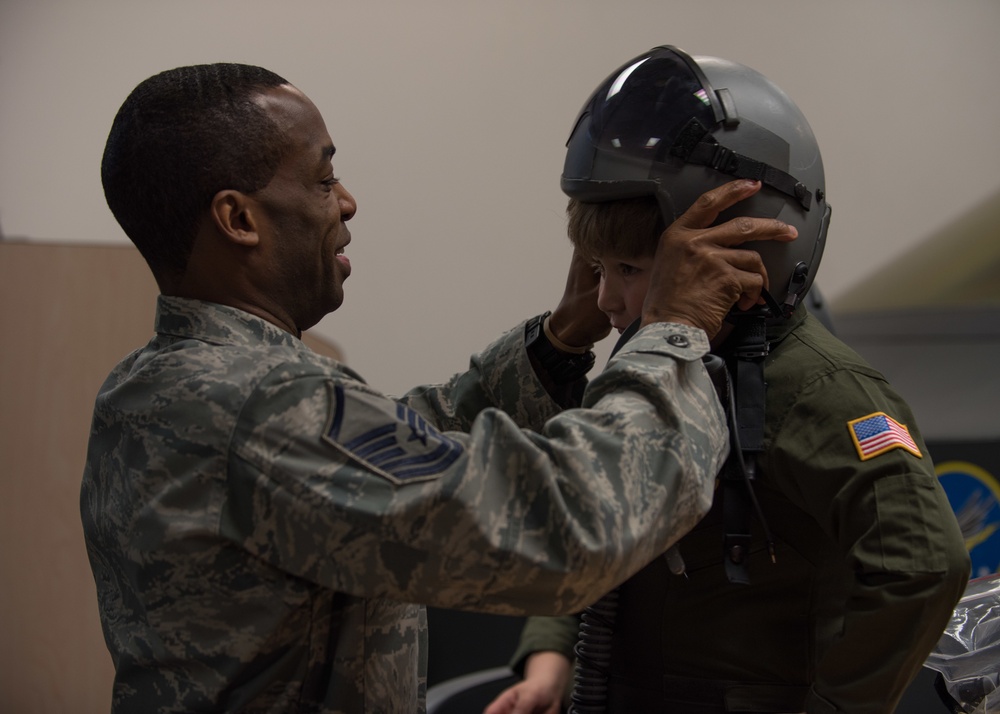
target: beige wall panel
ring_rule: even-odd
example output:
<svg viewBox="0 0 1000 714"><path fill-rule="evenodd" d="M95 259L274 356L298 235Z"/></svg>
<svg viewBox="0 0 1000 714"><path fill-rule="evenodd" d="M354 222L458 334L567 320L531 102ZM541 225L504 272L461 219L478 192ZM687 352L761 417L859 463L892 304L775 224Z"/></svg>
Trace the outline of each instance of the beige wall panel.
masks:
<svg viewBox="0 0 1000 714"><path fill-rule="evenodd" d="M0 630L0 709L18 713L109 712L113 670L98 621L95 589L83 542L78 500L92 404L97 389L114 363L150 337L156 287L139 254L129 246L93 247L0 243L0 334L4 335L0 369L0 446L4 498L0 500Z"/></svg>
<svg viewBox="0 0 1000 714"><path fill-rule="evenodd" d="M113 669L100 629L94 583L84 547L79 508L79 492L93 401L100 384L116 362L151 337L156 286L139 254L130 246L96 246L0 242L0 464L0 658L0 711L21 714L105 714L109 711ZM337 348L313 336L305 341L317 351L336 357Z"/></svg>

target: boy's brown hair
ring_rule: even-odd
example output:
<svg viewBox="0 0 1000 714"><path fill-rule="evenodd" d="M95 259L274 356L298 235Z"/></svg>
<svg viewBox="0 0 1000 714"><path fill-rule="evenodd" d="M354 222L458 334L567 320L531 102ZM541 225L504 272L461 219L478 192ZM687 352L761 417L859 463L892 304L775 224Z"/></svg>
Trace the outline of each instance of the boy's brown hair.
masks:
<svg viewBox="0 0 1000 714"><path fill-rule="evenodd" d="M664 229L664 224L658 204L654 196L595 203L586 203L570 198L567 208L569 238L579 253L590 260L610 253L629 258L638 258L650 256L655 252L658 239Z"/></svg>

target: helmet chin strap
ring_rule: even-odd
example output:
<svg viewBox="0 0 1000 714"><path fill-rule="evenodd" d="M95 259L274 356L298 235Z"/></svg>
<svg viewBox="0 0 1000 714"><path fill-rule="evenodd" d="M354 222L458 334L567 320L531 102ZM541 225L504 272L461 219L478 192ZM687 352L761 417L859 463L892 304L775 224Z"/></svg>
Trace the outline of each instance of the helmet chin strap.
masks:
<svg viewBox="0 0 1000 714"><path fill-rule="evenodd" d="M799 300L806 292L805 288L809 275L809 268L807 264L801 261L795 265L791 279L790 279L785 301L781 308L781 314L786 318L790 317Z"/></svg>
<svg viewBox="0 0 1000 714"><path fill-rule="evenodd" d="M761 296L765 300L765 305L756 305L748 310L740 310L735 306L731 309L725 318L725 321L732 324L737 324L741 318L750 317L754 317L760 315L764 317L777 317L788 318L794 308L797 297L789 295L789 299L792 300L790 308L786 300L785 306L780 305L770 293L766 289L762 289Z"/></svg>
<svg viewBox="0 0 1000 714"><path fill-rule="evenodd" d="M805 263L800 261L793 270L793 274L789 282L785 300L783 304L778 303L768 290L762 288L761 295L766 305L758 305L746 311L740 311L734 306L727 315L725 321L735 325L742 316L751 316L763 313L765 317L779 317L787 320L792 314L799 301L800 296L805 293L804 288L809 275L808 267Z"/></svg>

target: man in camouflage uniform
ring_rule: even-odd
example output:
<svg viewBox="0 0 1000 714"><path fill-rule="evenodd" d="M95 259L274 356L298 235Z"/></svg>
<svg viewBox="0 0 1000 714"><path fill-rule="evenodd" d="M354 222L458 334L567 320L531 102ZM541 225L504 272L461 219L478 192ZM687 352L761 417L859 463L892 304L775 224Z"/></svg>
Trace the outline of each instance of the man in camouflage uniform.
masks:
<svg viewBox="0 0 1000 714"><path fill-rule="evenodd" d="M305 348L300 333L340 306L350 265L343 253L357 204L332 172L334 148L318 110L302 93L266 69L226 64L179 68L151 77L134 90L116 116L103 157L102 178L110 208L149 264L160 288L153 339L114 368L97 396L80 506L106 641L115 664L113 712L413 712L424 708L425 604L515 614L575 612L634 573L689 529L708 509L715 476L727 451L723 416L701 358L731 303L755 303L765 279L757 254L715 250L749 238L790 240L795 233L779 221L757 220L708 228L718 213L752 190L740 181L713 192L664 236L665 252L683 244L700 269L700 282L654 281L642 331L589 386L583 376L594 360L584 347L610 330L595 304L596 279L583 261L574 260L564 297L554 312L522 323L473 358L469 370L441 386L420 388L395 401L370 388L354 370Z"/></svg>

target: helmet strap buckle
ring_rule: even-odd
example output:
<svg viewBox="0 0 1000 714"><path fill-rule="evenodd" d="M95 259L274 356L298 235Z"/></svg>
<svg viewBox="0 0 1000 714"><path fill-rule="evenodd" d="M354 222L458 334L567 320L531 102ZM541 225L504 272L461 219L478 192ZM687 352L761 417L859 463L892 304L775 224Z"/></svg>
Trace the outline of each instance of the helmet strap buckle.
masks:
<svg viewBox="0 0 1000 714"><path fill-rule="evenodd" d="M670 150L671 155L687 163L706 166L736 178L746 178L761 181L764 185L781 192L794 199L807 211L811 208L812 195L808 188L789 174L773 166L741 154L721 144L697 118L692 118L681 131Z"/></svg>

